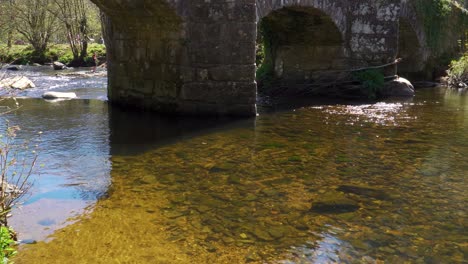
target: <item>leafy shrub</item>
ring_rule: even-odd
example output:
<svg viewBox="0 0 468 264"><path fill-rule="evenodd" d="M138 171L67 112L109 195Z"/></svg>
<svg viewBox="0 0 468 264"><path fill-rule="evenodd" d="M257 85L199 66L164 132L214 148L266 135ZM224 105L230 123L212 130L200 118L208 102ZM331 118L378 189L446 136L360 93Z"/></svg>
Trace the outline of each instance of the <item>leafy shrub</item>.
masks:
<svg viewBox="0 0 468 264"><path fill-rule="evenodd" d="M366 70L355 72L354 74L355 78L362 84L362 92L370 99L375 99L380 95L385 82L385 78L383 73L381 71L374 69L368 69L370 70Z"/></svg>
<svg viewBox="0 0 468 264"><path fill-rule="evenodd" d="M455 60L451 62L449 71L448 72L448 82L449 86L459 88L465 88L463 87L467 85L468 85L468 53L467 53L458 60Z"/></svg>
<svg viewBox="0 0 468 264"><path fill-rule="evenodd" d="M15 243L12 234L13 231L10 229L4 226L0 227L0 261L2 264L4 263L8 263L8 259L14 256L17 252L13 247Z"/></svg>
<svg viewBox="0 0 468 264"><path fill-rule="evenodd" d="M70 64L73 60L73 55L70 48L67 44L56 44L49 47L44 54L35 54L31 46L23 45L14 45L9 49L4 45L0 45L0 61L3 62L24 65L37 62L40 63L59 61L65 64ZM88 46L88 55L84 60L88 66L94 65L94 61L92 57L95 52L101 62L105 60L106 54L106 50L105 45L93 43Z"/></svg>
<svg viewBox="0 0 468 264"><path fill-rule="evenodd" d="M67 52L61 55L58 59L58 61L64 64L69 64L73 59L73 55L71 51Z"/></svg>

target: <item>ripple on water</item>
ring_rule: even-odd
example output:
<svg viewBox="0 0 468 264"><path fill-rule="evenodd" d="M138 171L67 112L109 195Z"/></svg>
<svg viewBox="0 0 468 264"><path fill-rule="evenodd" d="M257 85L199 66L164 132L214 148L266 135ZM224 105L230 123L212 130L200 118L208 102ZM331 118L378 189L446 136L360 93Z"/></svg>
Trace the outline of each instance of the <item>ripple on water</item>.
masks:
<svg viewBox="0 0 468 264"><path fill-rule="evenodd" d="M92 211L52 236L52 242L25 246L17 258L16 263L59 263L70 262L101 263L125 262L132 263L330 263L373 263L379 261L394 263L413 262L462 263L466 249L466 181L464 177L468 163L464 154L468 152L466 143L468 129L466 112L455 110L467 105L428 92L417 96L414 103L394 103L359 106L327 106L260 115L255 121L203 132L126 155L119 144L119 153L112 155L111 184L105 197L97 201ZM131 138L138 135L112 129L109 137L122 143L122 133ZM313 210L317 204L327 210Z"/></svg>

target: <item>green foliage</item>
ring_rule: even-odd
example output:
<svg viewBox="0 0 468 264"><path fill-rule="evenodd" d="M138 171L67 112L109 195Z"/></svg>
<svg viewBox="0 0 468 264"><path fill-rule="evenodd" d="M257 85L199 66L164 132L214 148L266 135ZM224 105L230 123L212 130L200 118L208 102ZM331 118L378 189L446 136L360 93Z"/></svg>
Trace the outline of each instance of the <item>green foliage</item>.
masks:
<svg viewBox="0 0 468 264"><path fill-rule="evenodd" d="M103 59L105 59L106 55L106 49L104 45L95 43L91 43L93 44L89 44L87 51L87 55L84 59L85 62L87 66L92 66L94 65L93 54L96 53L97 57ZM66 48L62 49L62 52L58 60L59 61L65 64L68 64L72 62L74 58L72 51L70 50L68 46Z"/></svg>
<svg viewBox="0 0 468 264"><path fill-rule="evenodd" d="M449 71L448 72L448 82L450 86L455 87L459 87L461 83L462 84L468 84L468 53L467 53L459 59L451 62Z"/></svg>
<svg viewBox="0 0 468 264"><path fill-rule="evenodd" d="M465 54L465 55L458 60L453 60L450 65L450 74L460 77L466 74L468 74L468 53Z"/></svg>
<svg viewBox="0 0 468 264"><path fill-rule="evenodd" d="M46 50L44 54L37 55L31 46L23 45L14 45L9 50L6 46L0 45L0 61L3 62L26 65L37 62L38 63L51 62L55 61L59 61L65 64L69 64L73 59L73 55L70 49L69 45L63 44L55 44L57 45L52 45ZM106 53L106 49L104 45L100 44L93 43L88 46L88 56L84 59L88 66L93 66L93 61L92 57L95 52L98 58L105 61Z"/></svg>
<svg viewBox="0 0 468 264"><path fill-rule="evenodd" d="M275 48L278 44L278 40L269 20L266 18L261 21L259 28L259 38L257 41L257 54L256 58L257 68L256 76L259 83L260 88L263 90L270 88L273 84L274 80L274 62L272 61L273 55Z"/></svg>
<svg viewBox="0 0 468 264"><path fill-rule="evenodd" d="M267 89L272 86L273 83L275 78L274 77L274 70L272 65L264 63L264 64L259 65L261 66L257 68L256 74L256 78L259 83L260 83L262 88Z"/></svg>
<svg viewBox="0 0 468 264"><path fill-rule="evenodd" d="M444 44L449 37L450 39L450 34L458 34L464 31L468 25L468 15L465 10L461 9L457 3L452 0L418 0L414 1L416 9L425 29L427 45L435 52L442 49ZM459 12L453 12L456 7Z"/></svg>
<svg viewBox="0 0 468 264"><path fill-rule="evenodd" d="M375 99L379 96L381 92L385 82L385 78L383 73L381 71L374 69L368 69L370 70L365 70L357 72L354 73L355 78L360 82L361 82L363 88L362 91L369 99Z"/></svg>
<svg viewBox="0 0 468 264"><path fill-rule="evenodd" d="M105 58L106 56L106 49L105 45L101 44L93 43L88 46L88 58L91 59L92 59L93 54L96 53L97 57L100 58Z"/></svg>
<svg viewBox="0 0 468 264"><path fill-rule="evenodd" d="M30 46L20 45L15 45L10 48L10 49L5 45L0 45L0 61L3 62L8 62L8 63L17 61L17 64L27 64L31 60L33 52L33 50Z"/></svg>
<svg viewBox="0 0 468 264"><path fill-rule="evenodd" d="M58 61L64 64L68 64L72 62L74 58L73 53L71 51L67 51L58 58Z"/></svg>
<svg viewBox="0 0 468 264"><path fill-rule="evenodd" d="M2 226L1 228L0 226L0 260L2 264L7 263L9 262L9 258L10 258L17 254L17 252L13 247L15 243L15 242L12 235L13 231L10 229L6 227Z"/></svg>

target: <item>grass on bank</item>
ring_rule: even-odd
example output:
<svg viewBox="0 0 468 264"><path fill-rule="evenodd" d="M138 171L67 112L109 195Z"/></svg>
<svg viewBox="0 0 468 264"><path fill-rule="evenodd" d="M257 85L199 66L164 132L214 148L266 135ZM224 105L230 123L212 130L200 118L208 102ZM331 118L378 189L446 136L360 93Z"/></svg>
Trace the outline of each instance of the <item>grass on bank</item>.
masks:
<svg viewBox="0 0 468 264"><path fill-rule="evenodd" d="M6 45L0 44L0 62L15 64L26 65L36 63L42 64L45 63L50 63L55 61L59 61L68 65L73 59L73 55L68 44L55 44L51 45L44 54L35 54L33 48L28 45L13 45L10 49ZM87 66L93 66L93 55L95 52L100 62L104 62L106 55L106 50L105 45L94 43L88 45L88 55L85 59Z"/></svg>

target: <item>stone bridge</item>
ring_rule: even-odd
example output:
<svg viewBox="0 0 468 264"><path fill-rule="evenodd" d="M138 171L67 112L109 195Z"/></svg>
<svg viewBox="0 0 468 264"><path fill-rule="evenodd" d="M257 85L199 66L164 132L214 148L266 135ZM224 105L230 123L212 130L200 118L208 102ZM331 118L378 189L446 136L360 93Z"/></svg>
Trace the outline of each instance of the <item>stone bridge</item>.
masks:
<svg viewBox="0 0 468 264"><path fill-rule="evenodd" d="M317 78L336 78L335 73L348 69L386 64L393 61L400 55L407 57L410 62L402 67L408 72L421 70L428 55L424 42L424 31L415 18L414 11L406 5L409 0L364 0L354 1L332 0L93 0L103 12L104 32L108 55L109 87L109 99L112 103L128 106L135 106L168 113L252 116L256 114L257 85L256 80L256 44L260 22L268 27L268 33L263 35L270 44L266 60L271 62L275 77L296 82L312 82ZM385 69L386 73L394 75L397 69L393 66Z"/></svg>

